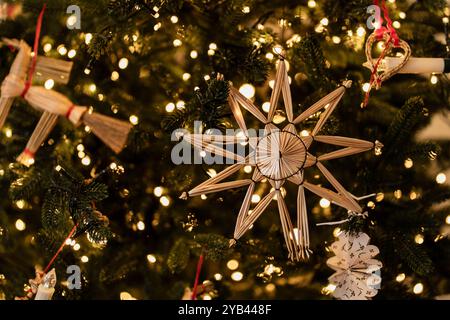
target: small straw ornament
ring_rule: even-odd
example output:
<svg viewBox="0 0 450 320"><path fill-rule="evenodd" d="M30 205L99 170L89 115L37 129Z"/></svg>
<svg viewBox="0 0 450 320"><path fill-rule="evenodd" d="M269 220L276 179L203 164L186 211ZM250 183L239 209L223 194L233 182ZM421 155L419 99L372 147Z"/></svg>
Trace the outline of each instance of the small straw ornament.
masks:
<svg viewBox="0 0 450 320"><path fill-rule="evenodd" d="M33 75L40 80L44 81L48 79L54 79L54 81L63 84L67 84L72 70L73 62L69 62L57 59L42 57L37 57L35 69L33 71ZM34 154L56 124L58 117L54 115L44 112L24 152L18 157L18 161L29 166L33 161ZM25 80L28 72L30 71L32 59L31 53L31 49L25 42L14 39L10 39L4 38L2 42L15 50L19 51L11 67L9 76L18 79ZM0 129L3 125L14 101L14 98L2 96L0 99Z"/></svg>
<svg viewBox="0 0 450 320"><path fill-rule="evenodd" d="M51 79L58 83L65 84L69 81L69 78L73 64L74 63L56 59L44 57L38 57L36 63L35 69L33 71L33 75L37 78L43 81ZM18 50L18 53L10 69L9 75L18 79L25 80L30 69L31 62L32 58L31 53L31 49L23 40L10 39L4 38L0 44L1 45L6 45L14 50ZM2 128L15 98L7 98L2 96L0 99L0 128Z"/></svg>
<svg viewBox="0 0 450 320"><path fill-rule="evenodd" d="M38 86L32 86L32 80L35 73L40 77L55 76L56 81L67 82L72 65L57 62L53 66L49 64L52 60L45 58L38 59L38 47L44 12L46 8L45 3L37 20L34 47L34 54L31 60L31 48L23 41L5 40L10 45L14 44L19 47L19 52L11 68L11 72L4 80L1 87L0 120L0 127L3 125L14 99L19 96L23 98L34 108L43 112L42 116L28 143L26 148L18 158L18 161L28 166L34 163L34 155L54 127L59 116L64 116L77 126L83 123L91 129L93 133L118 154L125 146L131 126L128 122L122 121L95 113L88 112L88 107L76 106L65 96L55 91Z"/></svg>
<svg viewBox="0 0 450 320"><path fill-rule="evenodd" d="M74 105L66 96L53 90L48 90L40 86L30 86L28 90L24 81L14 76L9 75L3 82L1 90L2 96L6 98L12 98L19 97L26 90L25 95L22 97L34 108L49 114L42 118L38 126L37 131L35 131L26 151L19 157L21 162L26 162L38 148L48 135L55 122L55 117L64 116L76 126L83 124L89 127L96 136L115 152L118 153L123 149L126 143L128 134L131 129L131 125L127 122L118 120L96 113L88 112L88 107L78 106Z"/></svg>
<svg viewBox="0 0 450 320"><path fill-rule="evenodd" d="M180 199L242 187L248 188L237 218L234 235L230 242L231 246L248 231L267 208L273 200L277 201L282 228L290 259L295 261L308 258L311 253L305 191L308 190L347 209L362 214L362 209L352 196L323 165L324 161L340 158L374 149L381 149L382 145L378 141L374 143L353 138L321 135L319 133L352 82L347 80L338 88L314 104L298 116L294 118L290 86L284 58L280 55L275 83L270 102L270 107L267 117L251 101L245 97L235 87L230 87L229 102L231 110L251 149L250 153L245 157L230 151L227 145L233 142L233 137L218 139L207 134L184 134L183 139L197 148L236 161L231 166L189 191L182 194ZM288 181L298 186L297 201L297 222L294 228L286 203L283 185ZM256 138L249 136L246 124L241 107L250 113L264 125L265 136ZM304 170L315 165L337 192L309 182L305 179ZM309 136L298 136L296 126L319 112L321 116ZM250 208L252 197L257 187L263 180L267 180L273 189L259 201L253 209ZM309 150L314 141L338 146L344 148L317 156L312 155ZM281 130L273 124L280 97L283 98L288 124ZM222 182L246 166L252 166L254 170L252 178ZM243 140L235 138L234 143L239 144ZM222 141L223 147L219 146L218 142Z"/></svg>
<svg viewBox="0 0 450 320"><path fill-rule="evenodd" d="M97 136L116 153L120 152L125 145L131 125L125 122L95 113L90 113L86 107L75 106L67 97L55 91L38 86L29 86L25 79L30 66L31 48L23 41L4 39L4 43L11 45L19 49L18 53L11 68L10 73L2 83L0 107L0 128L3 124L15 98L21 96L33 107L44 112L25 149L17 160L26 165L31 165L34 161L34 155L54 127L59 116L66 116L73 124L77 126L83 123L91 128L92 132ZM72 66L73 64L48 58L37 58L35 73L42 79L50 77L61 83L67 83Z"/></svg>

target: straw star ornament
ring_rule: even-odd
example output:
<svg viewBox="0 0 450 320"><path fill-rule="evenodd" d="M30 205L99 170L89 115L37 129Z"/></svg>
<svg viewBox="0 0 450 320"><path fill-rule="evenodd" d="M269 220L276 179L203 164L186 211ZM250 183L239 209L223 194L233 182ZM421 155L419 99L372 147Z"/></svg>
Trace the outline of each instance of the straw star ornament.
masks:
<svg viewBox="0 0 450 320"><path fill-rule="evenodd" d="M321 99L298 116L294 117L291 94L285 60L280 58L274 86L270 100L270 108L266 116L248 99L231 85L228 99L231 110L243 134L232 136L224 136L212 134L184 134L183 139L195 147L210 153L234 160L234 164L191 190L182 194L181 199L247 186L247 191L237 218L234 236L230 242L231 246L247 232L268 207L272 201L276 199L284 236L290 259L297 261L308 258L311 253L305 193L305 189L338 205L352 211L361 213L362 209L353 197L338 181L324 165L323 162L383 147L379 142L371 142L345 137L321 135L319 133L343 96L347 88L351 87L351 81L346 81L338 88ZM289 182L298 187L297 198L297 219L295 228L290 216L282 187ZM307 181L304 174L305 170L316 166L336 191L333 191ZM264 126L264 134L260 137L250 136L241 107L258 119ZM299 136L296 126L320 111L320 118L309 136ZM257 184L268 181L272 187L271 191L266 195L251 210L251 199ZM314 141L344 147L338 150L318 156L312 155L309 151ZM289 124L282 129L278 128L273 122L281 95ZM223 181L249 164L254 169L252 178L233 181ZM246 157L228 150L228 144L248 143L252 149Z"/></svg>

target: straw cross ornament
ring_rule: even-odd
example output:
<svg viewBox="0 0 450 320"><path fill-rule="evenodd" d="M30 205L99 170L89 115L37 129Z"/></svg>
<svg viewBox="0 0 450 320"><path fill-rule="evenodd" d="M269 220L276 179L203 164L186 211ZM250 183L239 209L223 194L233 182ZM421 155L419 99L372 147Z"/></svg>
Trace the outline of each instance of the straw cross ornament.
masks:
<svg viewBox="0 0 450 320"><path fill-rule="evenodd" d="M284 60L280 58L275 82L270 101L270 108L267 116L235 88L231 86L228 100L232 112L237 123L244 134L240 136L222 136L211 134L184 134L183 139L201 150L235 160L236 163L189 191L182 194L181 199L242 187L248 188L237 219L234 235L230 242L231 246L248 231L273 200L277 200L279 213L285 241L289 254L289 258L296 261L308 258L311 252L310 247L308 222L305 193L306 189L349 210L360 213L362 209L351 195L324 166L324 161L343 157L382 147L380 142L375 143L346 137L319 135L320 131L352 82L347 80L338 88L314 104L298 116L294 117L289 80ZM288 182L298 185L297 202L297 220L295 229L287 207L281 187ZM304 178L304 170L316 166L337 191L333 191L309 182ZM250 113L264 124L264 135L260 137L250 137L242 112L241 107ZM296 126L321 111L319 121L307 137L298 135ZM259 201L255 207L251 209L251 199L257 184L267 180L272 187L271 191ZM217 142L228 144L248 143L253 150L245 157L218 146ZM313 142L325 143L341 147L339 150L317 156L312 155L309 150ZM280 130L273 122L281 95L289 124ZM252 179L222 182L248 165L254 168Z"/></svg>
<svg viewBox="0 0 450 320"><path fill-rule="evenodd" d="M3 126L15 99L21 97L35 109L42 111L42 115L23 152L18 156L17 161L28 166L34 164L34 155L47 138L50 133L55 126L59 117L64 116L76 126L83 124L87 125L97 137L118 154L125 146L131 126L128 122L123 121L89 111L87 107L74 105L66 96L53 90L48 90L40 86L35 86L27 82L27 74L31 68L32 61L31 48L23 41L7 39L3 39L4 43L18 50L16 57L11 67L10 72L1 84L0 109L0 129ZM52 79L56 82L67 84L72 67L72 63L44 57L38 57L35 70L31 75L41 79Z"/></svg>

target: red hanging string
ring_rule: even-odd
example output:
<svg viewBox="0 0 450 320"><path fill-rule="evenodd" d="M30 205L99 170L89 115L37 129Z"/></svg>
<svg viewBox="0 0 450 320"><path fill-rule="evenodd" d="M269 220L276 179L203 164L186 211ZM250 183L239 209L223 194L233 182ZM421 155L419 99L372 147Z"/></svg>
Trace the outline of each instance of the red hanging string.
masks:
<svg viewBox="0 0 450 320"><path fill-rule="evenodd" d="M383 20L383 18L381 13L380 11L380 15L377 17L378 21L376 21L376 28L375 32L377 36L378 39L381 39L384 33ZM379 4L379 0L374 0L374 5L379 8L380 8Z"/></svg>
<svg viewBox="0 0 450 320"><path fill-rule="evenodd" d="M197 268L194 285L191 297L191 300L196 300L197 296L198 284L201 271L204 259L203 251L200 256L198 261Z"/></svg>
<svg viewBox="0 0 450 320"><path fill-rule="evenodd" d="M44 274L48 272L56 259L59 255L63 249L66 244L67 241L72 237L75 232L78 225L77 223L72 229L55 254L47 265L43 272Z"/></svg>
<svg viewBox="0 0 450 320"><path fill-rule="evenodd" d="M27 80L25 84L25 87L21 95L23 97L26 95L31 86L32 81L36 66L37 59L39 46L39 42L42 26L43 16L46 8L46 4L44 4L38 18L36 27L34 45L33 50L34 54L33 57L29 71Z"/></svg>

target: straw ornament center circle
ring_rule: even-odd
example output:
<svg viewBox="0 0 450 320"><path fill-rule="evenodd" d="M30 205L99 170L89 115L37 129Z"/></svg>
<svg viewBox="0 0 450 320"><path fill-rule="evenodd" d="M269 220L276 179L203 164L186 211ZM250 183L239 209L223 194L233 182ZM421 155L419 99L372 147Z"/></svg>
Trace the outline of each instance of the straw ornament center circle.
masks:
<svg viewBox="0 0 450 320"><path fill-rule="evenodd" d="M298 173L303 168L306 161L307 149L301 138L296 134L286 131L275 131L259 140L256 150L255 158L257 166L262 175L271 180L284 180Z"/></svg>

